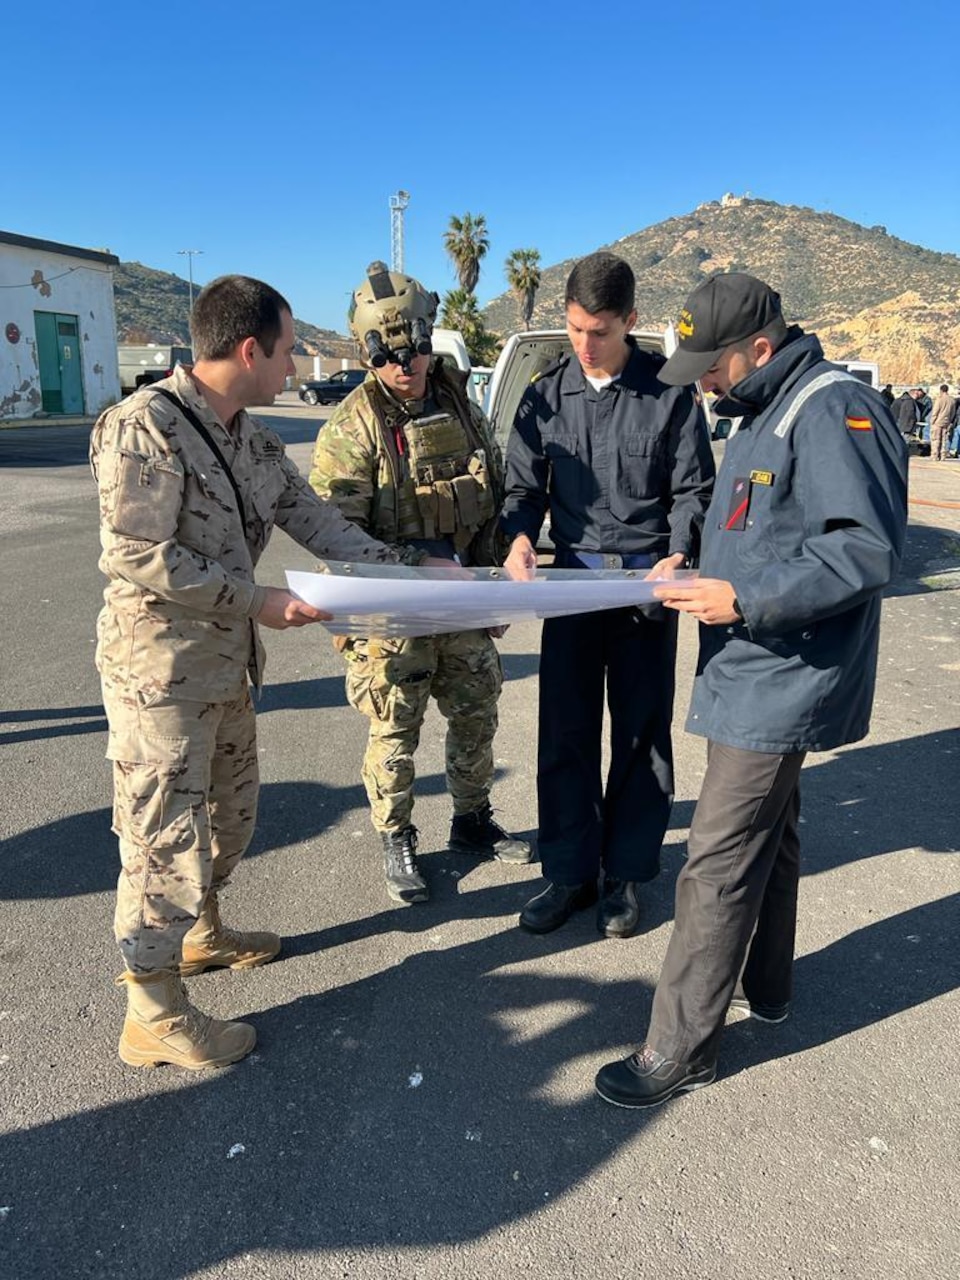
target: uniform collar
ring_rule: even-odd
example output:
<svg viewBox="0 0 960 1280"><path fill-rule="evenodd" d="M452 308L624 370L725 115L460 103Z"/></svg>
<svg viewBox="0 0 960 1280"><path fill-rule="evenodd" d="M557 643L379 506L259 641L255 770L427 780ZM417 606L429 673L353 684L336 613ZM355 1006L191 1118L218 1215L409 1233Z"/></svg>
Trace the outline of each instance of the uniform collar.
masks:
<svg viewBox="0 0 960 1280"><path fill-rule="evenodd" d="M222 422L204 398L189 372L190 366L178 365L167 382L182 401L191 408L204 424L226 434L231 439L237 439L247 428L250 422L249 415L245 409L241 409L233 418L233 429Z"/></svg>
<svg viewBox="0 0 960 1280"><path fill-rule="evenodd" d="M635 394L640 392L643 379L643 357L634 338L628 334L625 339L631 350L627 363L610 386L620 386ZM566 359L566 365L562 374L560 386L561 394L573 394L584 393L590 385L587 381L579 361L572 352Z"/></svg>
<svg viewBox="0 0 960 1280"><path fill-rule="evenodd" d="M713 412L721 416L754 416L764 411L794 382L809 368L824 360L822 346L815 334L806 334L799 326L790 326L786 343L778 349L768 363L752 372L713 405Z"/></svg>

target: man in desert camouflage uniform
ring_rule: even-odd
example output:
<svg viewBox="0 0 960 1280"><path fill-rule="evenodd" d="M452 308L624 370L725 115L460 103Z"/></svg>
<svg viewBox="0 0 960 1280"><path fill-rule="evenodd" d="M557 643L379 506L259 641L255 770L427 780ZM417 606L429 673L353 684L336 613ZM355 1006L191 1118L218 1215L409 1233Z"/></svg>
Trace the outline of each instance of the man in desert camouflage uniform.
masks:
<svg viewBox="0 0 960 1280"><path fill-rule="evenodd" d="M467 399L465 375L432 358L430 338L438 300L415 280L375 262L354 295L349 315L351 331L370 374L344 401L318 433L309 480L318 494L333 501L348 518L378 538L466 564L497 564L496 523L503 494L502 458L483 413ZM362 772L374 826L382 838L387 892L401 905L426 900L429 891L416 862L417 832L412 823L415 750L431 693L447 721L446 774L454 810L449 845L452 851L521 864L531 860L530 845L506 833L493 819L489 798L494 774L493 748L502 672L498 651L487 631L475 630L420 638L347 638L339 643L347 662L346 693L351 704L369 719L370 731Z"/></svg>
<svg viewBox="0 0 960 1280"><path fill-rule="evenodd" d="M114 763L114 824L122 856L114 927L125 965L128 1010L118 1050L124 1062L142 1067L166 1062L193 1069L222 1066L246 1056L256 1043L252 1025L208 1019L188 1002L181 978L212 966L247 968L265 963L278 953L281 939L274 933L238 933L221 925L217 897L254 833L259 781L254 716L247 681L260 686L264 659L256 624L281 629L329 618L283 589L255 585L254 569L275 524L320 558L395 562L397 555L349 523L333 505L320 501L287 459L281 439L248 416L247 406L271 403L293 368L294 331L290 306L273 288L246 277L230 276L213 281L199 295L191 322L197 364L136 393L102 415L92 432L91 463L100 489L101 569L109 580L98 624L97 662L109 724L108 756Z"/></svg>

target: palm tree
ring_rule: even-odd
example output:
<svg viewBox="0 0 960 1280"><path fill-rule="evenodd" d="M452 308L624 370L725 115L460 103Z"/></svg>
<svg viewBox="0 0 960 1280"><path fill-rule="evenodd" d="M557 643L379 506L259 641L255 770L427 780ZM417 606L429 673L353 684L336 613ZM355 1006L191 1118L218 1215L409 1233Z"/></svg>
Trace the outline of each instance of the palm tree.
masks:
<svg viewBox="0 0 960 1280"><path fill-rule="evenodd" d="M475 295L462 289L448 291L443 297L438 322L440 327L455 329L463 333L475 326L477 322L482 322Z"/></svg>
<svg viewBox="0 0 960 1280"><path fill-rule="evenodd" d="M458 289L444 294L439 317L440 327L458 330L464 339L472 364L485 366L494 364L499 350L499 340L495 334L487 332L474 294Z"/></svg>
<svg viewBox="0 0 960 1280"><path fill-rule="evenodd" d="M540 254L536 249L518 249L511 252L505 262L505 275L516 300L522 329L529 329L534 307L536 293L541 283Z"/></svg>
<svg viewBox="0 0 960 1280"><path fill-rule="evenodd" d="M467 211L462 219L452 214L449 227L444 236L444 246L453 263L460 287L467 294L474 294L480 273L480 261L488 251L489 243L485 215L480 214L475 217Z"/></svg>

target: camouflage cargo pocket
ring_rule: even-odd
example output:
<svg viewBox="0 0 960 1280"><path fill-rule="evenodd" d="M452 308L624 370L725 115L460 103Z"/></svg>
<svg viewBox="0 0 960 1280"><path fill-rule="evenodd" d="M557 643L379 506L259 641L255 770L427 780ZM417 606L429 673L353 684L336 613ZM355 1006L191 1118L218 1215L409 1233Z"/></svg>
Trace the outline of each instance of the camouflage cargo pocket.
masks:
<svg viewBox="0 0 960 1280"><path fill-rule="evenodd" d="M372 678L370 671L366 669L365 664L360 666L352 665L348 668L345 685L346 696L351 706L369 719L383 722L389 718L389 686L383 686Z"/></svg>
<svg viewBox="0 0 960 1280"><path fill-rule="evenodd" d="M181 498L182 472L174 461L160 457L142 455L126 451L110 450L102 455L99 465L99 479L102 513L109 527L116 533L139 541L162 542L172 537L176 530Z"/></svg>
<svg viewBox="0 0 960 1280"><path fill-rule="evenodd" d="M136 733L110 731L106 756L114 763L113 831L120 837L139 845L154 848L171 848L193 844L196 828L196 807L202 800L202 794L188 785L188 738L151 741Z"/></svg>

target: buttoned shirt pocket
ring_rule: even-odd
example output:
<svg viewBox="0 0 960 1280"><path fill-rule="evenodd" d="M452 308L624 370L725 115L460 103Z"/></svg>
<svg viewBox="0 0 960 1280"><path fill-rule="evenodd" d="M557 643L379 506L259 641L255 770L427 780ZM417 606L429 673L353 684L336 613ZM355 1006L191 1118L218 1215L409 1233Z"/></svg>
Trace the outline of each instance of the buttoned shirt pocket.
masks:
<svg viewBox="0 0 960 1280"><path fill-rule="evenodd" d="M662 487L663 453L662 442L658 436L646 433L632 432L623 441L619 449L619 474L617 487L626 495L632 498L650 499L658 497Z"/></svg>
<svg viewBox="0 0 960 1280"><path fill-rule="evenodd" d="M577 436L569 433L542 430L542 441L543 453L551 468L550 491L558 495L561 501L572 502L588 500L590 495L590 487L588 483L588 471Z"/></svg>
<svg viewBox="0 0 960 1280"><path fill-rule="evenodd" d="M111 450L101 453L98 466L98 476L102 515L109 528L116 534L140 541L161 542L171 538L176 531L184 475L178 463L168 458L147 455L127 450Z"/></svg>

